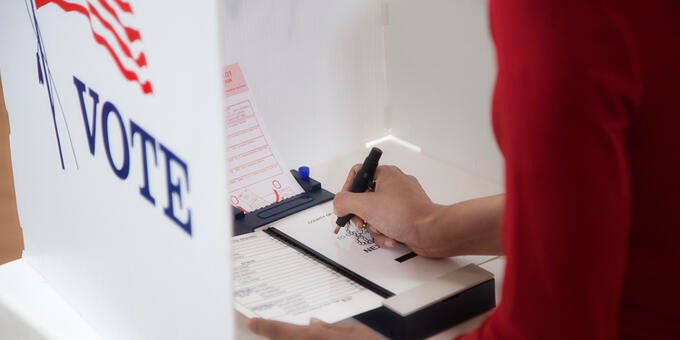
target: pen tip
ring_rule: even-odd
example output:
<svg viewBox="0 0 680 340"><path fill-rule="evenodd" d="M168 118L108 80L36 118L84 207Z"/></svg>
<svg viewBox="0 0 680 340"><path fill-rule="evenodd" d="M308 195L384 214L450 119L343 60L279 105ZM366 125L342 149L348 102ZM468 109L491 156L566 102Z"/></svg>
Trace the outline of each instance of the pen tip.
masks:
<svg viewBox="0 0 680 340"><path fill-rule="evenodd" d="M341 226L337 225L336 226L334 232L334 234L338 234L338 233L340 230Z"/></svg>

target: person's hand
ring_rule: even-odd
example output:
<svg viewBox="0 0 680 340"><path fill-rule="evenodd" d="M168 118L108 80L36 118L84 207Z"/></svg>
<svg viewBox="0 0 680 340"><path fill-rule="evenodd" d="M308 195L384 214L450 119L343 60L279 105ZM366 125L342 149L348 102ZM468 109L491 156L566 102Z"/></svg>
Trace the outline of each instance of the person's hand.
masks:
<svg viewBox="0 0 680 340"><path fill-rule="evenodd" d="M341 216L351 213L355 215L351 221L359 228L365 225L371 233L376 244L381 247L390 248L395 246L397 241L404 243L415 252L421 255L428 254L427 247L419 242L418 231L418 226L424 224L441 206L434 204L425 192L415 177L403 173L397 166L378 166L375 175L375 187L373 192L359 193L352 193L348 191L355 176L362 164L357 164L351 169L341 192L337 193L334 202L334 208L336 215Z"/></svg>
<svg viewBox="0 0 680 340"><path fill-rule="evenodd" d="M342 216L350 213L355 215L351 222L358 227L365 225L371 233L378 247L393 248L399 240L419 255L436 258L463 255L495 255L502 254L500 238L501 219L505 200L504 195L495 195L470 200L447 206L434 204L427 195L415 177L404 174L399 168L392 166L381 166L377 168L375 176L375 188L373 192L359 193L352 193L348 190L361 164L357 164L351 169L342 191L336 194L334 201L335 215Z"/></svg>
<svg viewBox="0 0 680 340"><path fill-rule="evenodd" d="M301 340L310 339L338 340L357 339L379 339L376 333L367 327L362 325L329 324L317 319L311 318L309 326L302 326L276 321L257 318L253 318L248 321L248 326L251 331L256 334L271 339L297 339Z"/></svg>

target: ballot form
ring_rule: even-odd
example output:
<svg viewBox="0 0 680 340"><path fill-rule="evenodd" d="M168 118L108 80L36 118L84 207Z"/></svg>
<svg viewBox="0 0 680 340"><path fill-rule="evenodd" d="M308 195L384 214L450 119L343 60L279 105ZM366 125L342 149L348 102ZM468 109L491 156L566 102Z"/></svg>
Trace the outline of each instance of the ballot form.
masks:
<svg viewBox="0 0 680 340"><path fill-rule="evenodd" d="M233 238L233 260L236 265L233 270L235 309L248 317L259 317L299 324L307 324L310 317L315 317L328 322L336 322L361 312L379 307L381 303L382 297L337 272L297 249L290 246L262 231L258 231Z"/></svg>
<svg viewBox="0 0 680 340"><path fill-rule="evenodd" d="M402 244L388 250L378 247L366 230L353 227L344 228L339 234L333 234L335 216L332 212L331 202L314 207L276 222L259 231L234 237L233 242L234 294L235 308L248 317L260 317L299 324L307 324L311 316L329 322L336 322L379 307L384 299L421 285L473 262L473 257L430 259L418 256Z"/></svg>
<svg viewBox="0 0 680 340"><path fill-rule="evenodd" d="M227 153L229 170L228 175L228 186L230 193L230 201L232 205L245 213L279 202L289 197L302 193L302 189L292 176L276 150L271 143L271 139L259 115L254 96L249 87L243 71L238 63L234 63L225 67L223 76L225 103L225 119L227 135Z"/></svg>

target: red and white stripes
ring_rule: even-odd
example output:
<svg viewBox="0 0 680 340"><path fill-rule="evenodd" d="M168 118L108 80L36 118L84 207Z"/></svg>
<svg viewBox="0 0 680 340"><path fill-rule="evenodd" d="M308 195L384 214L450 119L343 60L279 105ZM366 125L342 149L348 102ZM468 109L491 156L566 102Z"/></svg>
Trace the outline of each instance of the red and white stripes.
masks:
<svg viewBox="0 0 680 340"><path fill-rule="evenodd" d="M143 93L148 94L153 92L152 86L147 74L147 61L141 45L140 31L129 25L133 12L129 2L122 0L36 0L36 10L51 3L57 6L66 12L75 12L83 15L88 19L93 37L98 44L104 47L121 73L127 80L138 83Z"/></svg>

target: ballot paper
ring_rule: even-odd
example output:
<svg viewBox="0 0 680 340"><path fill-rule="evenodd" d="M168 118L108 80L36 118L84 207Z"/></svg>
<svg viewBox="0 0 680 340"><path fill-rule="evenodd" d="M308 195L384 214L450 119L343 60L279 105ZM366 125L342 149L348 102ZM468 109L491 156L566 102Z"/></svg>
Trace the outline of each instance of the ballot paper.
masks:
<svg viewBox="0 0 680 340"><path fill-rule="evenodd" d="M329 322L335 322L381 306L384 298L358 284L310 255L261 231L233 237L234 299L236 309L248 317L255 316L299 324L306 324L311 316ZM402 244L390 249L379 248L365 229L343 228L339 234L333 234L336 216L332 215L332 203L328 202L285 218L268 226L278 235L284 234L343 267L393 294L399 294L476 261L477 257L465 257L441 259L429 259L418 256Z"/></svg>
<svg viewBox="0 0 680 340"><path fill-rule="evenodd" d="M330 202L309 209L276 222L271 226L309 247L328 258L381 287L395 294L403 292L476 261L476 257L462 257L439 259L431 259L418 256L405 246L400 244L391 249L381 248L376 245L367 231L351 226L342 229L337 235L333 233L336 217L333 213L332 203Z"/></svg>
<svg viewBox="0 0 680 340"><path fill-rule="evenodd" d="M224 75L225 101L225 116L227 133L228 181L231 204L241 210L247 213L303 192L303 190L294 178L271 143L271 140L259 116L255 101L240 65L237 63L225 66Z"/></svg>
<svg viewBox="0 0 680 340"><path fill-rule="evenodd" d="M379 307L382 301L381 297L336 272L300 251L284 243L261 231L233 237L233 266L234 308L247 317L258 317L288 322L303 325L308 324L310 317L315 317L329 323L337 322L362 312Z"/></svg>

